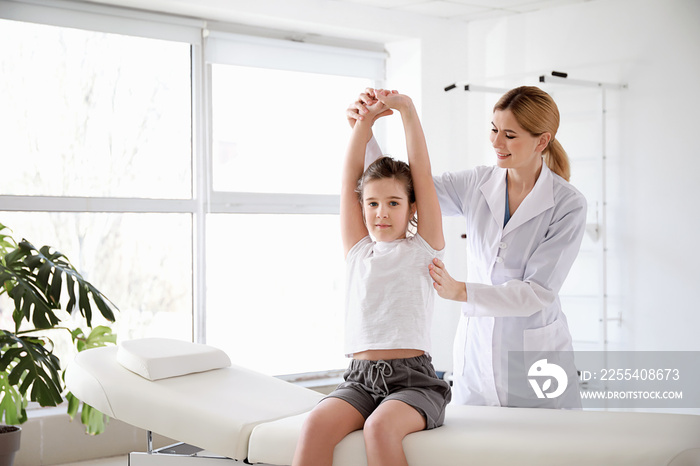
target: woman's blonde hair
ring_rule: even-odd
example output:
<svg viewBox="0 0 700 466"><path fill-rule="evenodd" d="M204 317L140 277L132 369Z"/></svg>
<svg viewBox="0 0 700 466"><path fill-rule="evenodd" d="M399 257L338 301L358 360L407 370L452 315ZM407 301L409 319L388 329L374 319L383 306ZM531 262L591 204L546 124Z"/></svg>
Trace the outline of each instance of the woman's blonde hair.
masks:
<svg viewBox="0 0 700 466"><path fill-rule="evenodd" d="M548 145L543 151L544 161L552 171L569 182L570 176L570 164L566 152L555 137L559 124L560 118L558 108L551 96L536 86L521 86L505 93L496 104L493 110L510 110L520 125L533 136L538 136L544 133L551 133L551 139Z"/></svg>

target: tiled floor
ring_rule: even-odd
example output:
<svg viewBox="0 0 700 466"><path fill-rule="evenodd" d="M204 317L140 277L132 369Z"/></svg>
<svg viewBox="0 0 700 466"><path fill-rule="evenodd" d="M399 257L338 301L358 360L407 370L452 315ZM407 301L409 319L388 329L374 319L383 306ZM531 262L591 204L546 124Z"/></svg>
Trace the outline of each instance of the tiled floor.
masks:
<svg viewBox="0 0 700 466"><path fill-rule="evenodd" d="M114 457L109 458L97 459L87 461L83 461L74 463L67 463L59 466L126 466L128 463L128 459L126 455Z"/></svg>

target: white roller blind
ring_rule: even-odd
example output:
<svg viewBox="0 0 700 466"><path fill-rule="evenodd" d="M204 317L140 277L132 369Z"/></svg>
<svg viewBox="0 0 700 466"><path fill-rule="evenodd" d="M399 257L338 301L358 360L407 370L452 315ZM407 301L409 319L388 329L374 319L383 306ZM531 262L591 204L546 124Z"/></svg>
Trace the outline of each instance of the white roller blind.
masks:
<svg viewBox="0 0 700 466"><path fill-rule="evenodd" d="M207 39L206 62L232 65L289 70L367 78L380 81L384 79L386 53L348 48L305 43L279 39L267 38L212 31Z"/></svg>
<svg viewBox="0 0 700 466"><path fill-rule="evenodd" d="M205 24L204 21L117 8L108 6L57 0L0 0L0 17L5 19L104 32L197 44L201 43L201 31Z"/></svg>

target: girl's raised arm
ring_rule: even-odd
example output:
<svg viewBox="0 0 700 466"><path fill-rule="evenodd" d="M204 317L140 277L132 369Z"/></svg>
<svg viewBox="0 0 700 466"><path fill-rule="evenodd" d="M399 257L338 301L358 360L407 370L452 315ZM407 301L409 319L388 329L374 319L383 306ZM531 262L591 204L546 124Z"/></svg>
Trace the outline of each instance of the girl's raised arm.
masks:
<svg viewBox="0 0 700 466"><path fill-rule="evenodd" d="M445 244L442 226L442 217L439 203L433 180L427 146L421 124L413 102L408 96L386 91L379 91L376 95L378 100L388 107L400 111L405 132L409 164L413 181L416 198L416 204L418 215L418 233L433 249L442 250Z"/></svg>
<svg viewBox="0 0 700 466"><path fill-rule="evenodd" d="M367 106L368 114L364 114L370 118L357 121L353 128L346 152L342 175L340 198L340 222L342 242L345 256L356 243L369 234L363 218L362 209L356 191L357 183L364 171L365 148L372 135L372 118L387 110L381 102L377 102Z"/></svg>

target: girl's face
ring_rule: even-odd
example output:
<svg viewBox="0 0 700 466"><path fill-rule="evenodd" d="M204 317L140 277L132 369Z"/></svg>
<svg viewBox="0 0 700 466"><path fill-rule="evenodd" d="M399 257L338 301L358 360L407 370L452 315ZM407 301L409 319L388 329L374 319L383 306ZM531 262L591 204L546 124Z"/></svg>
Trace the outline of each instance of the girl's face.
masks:
<svg viewBox="0 0 700 466"><path fill-rule="evenodd" d="M410 204L404 184L393 178L384 178L367 182L363 188L363 203L362 207L366 225L369 232L377 241L384 242L405 238L409 222L415 212L415 205Z"/></svg>
<svg viewBox="0 0 700 466"><path fill-rule="evenodd" d="M512 112L508 110L496 110L493 115L490 139L496 152L498 167L504 168L538 170L542 163L541 155L550 139L549 132L538 136L534 136L520 126Z"/></svg>

